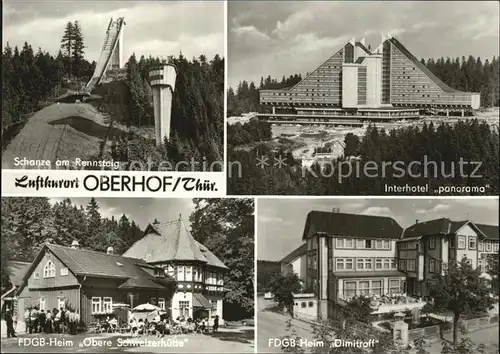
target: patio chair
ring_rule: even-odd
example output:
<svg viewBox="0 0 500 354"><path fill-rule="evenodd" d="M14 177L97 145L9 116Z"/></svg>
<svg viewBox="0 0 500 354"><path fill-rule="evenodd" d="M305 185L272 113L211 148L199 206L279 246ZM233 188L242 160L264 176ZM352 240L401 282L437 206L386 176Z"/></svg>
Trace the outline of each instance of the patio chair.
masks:
<svg viewBox="0 0 500 354"><path fill-rule="evenodd" d="M93 322L89 324L88 328L88 332L93 333L98 333L99 327L100 327L99 323L95 322Z"/></svg>
<svg viewBox="0 0 500 354"><path fill-rule="evenodd" d="M176 334L181 334L183 333L182 328L182 327L178 325L175 325L171 327L170 332L170 333L175 335Z"/></svg>

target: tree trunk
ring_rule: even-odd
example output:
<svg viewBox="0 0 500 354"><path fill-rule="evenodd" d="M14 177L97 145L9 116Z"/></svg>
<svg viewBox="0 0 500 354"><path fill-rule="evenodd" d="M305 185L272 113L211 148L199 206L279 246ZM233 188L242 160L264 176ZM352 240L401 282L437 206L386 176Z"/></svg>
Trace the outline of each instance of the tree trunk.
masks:
<svg viewBox="0 0 500 354"><path fill-rule="evenodd" d="M453 344L456 345L458 344L458 338L459 314L454 314L453 323Z"/></svg>

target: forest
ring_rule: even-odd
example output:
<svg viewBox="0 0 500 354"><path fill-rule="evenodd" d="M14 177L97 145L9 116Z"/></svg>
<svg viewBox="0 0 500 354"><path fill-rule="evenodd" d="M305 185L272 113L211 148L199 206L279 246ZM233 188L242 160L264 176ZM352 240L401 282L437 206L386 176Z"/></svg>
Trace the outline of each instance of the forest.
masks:
<svg viewBox="0 0 500 354"><path fill-rule="evenodd" d="M495 55L491 60L487 59L483 61L478 57L469 56L468 58L446 58L442 57L438 59L421 59L421 61L428 69L449 86L456 89L464 91L481 93L481 106L485 107L500 106L499 73L499 59ZM243 81L239 83L237 88L229 88L227 99L228 117L233 116L238 116L243 113L260 111L259 104L259 89L279 89L293 86L302 79L300 75L295 74L287 78L284 75L281 80L273 79L269 76L265 79L261 78L259 86L252 82Z"/></svg>
<svg viewBox="0 0 500 354"><path fill-rule="evenodd" d="M101 112L110 116L113 122L120 123L128 128L129 133L110 144L101 146L101 154L93 159L113 158L119 161L126 159L144 162L149 160L176 162L190 160L222 161L224 128L224 59L217 54L210 60L203 55L189 60L180 53L176 58L172 57L169 61L177 67L177 80L172 102L171 133L169 142L157 148L154 139L142 132L154 132L154 121L152 105L152 96L147 70L165 60L143 55L137 58L134 53L128 60L124 69L126 75L110 83L105 83L95 88L93 92L103 98L94 103ZM4 148L31 116L35 112L48 105L52 104L56 98L71 90L78 91L82 89L93 74L96 62L90 63L85 59L85 50L84 31L77 21L67 23L61 41L61 48L55 57L41 48L35 53L29 42L20 49L6 44L2 58L3 71L2 86L3 99L2 110L2 145Z"/></svg>
<svg viewBox="0 0 500 354"><path fill-rule="evenodd" d="M115 254L122 254L135 242L143 237L143 230L131 217L123 214L118 218L109 218L102 215L98 201L92 197L85 206L77 206L69 199L53 202L46 198L40 197L34 198L12 197L2 199L1 234L1 273L2 289L9 288L8 260L31 262L42 247L45 242L66 246L70 246L73 240L77 240L82 248L106 253L107 246L113 246ZM244 318L253 314L254 264L254 203L252 199L194 199L195 208L189 218L192 236L207 247L230 269L225 278L227 312L229 317Z"/></svg>
<svg viewBox="0 0 500 354"><path fill-rule="evenodd" d="M492 131L489 124L473 119L453 125L443 124L436 127L433 123L424 124L422 128L408 127L388 132L370 125L364 137L359 139L349 134L343 139L346 146L345 152L351 155L334 160L324 168L314 164L310 169L302 167L300 161L292 157L290 151L273 151L265 144L260 144L251 151L228 148L228 160L232 165L228 167L228 194L255 195L385 195L385 185L430 185L426 194L432 195L439 186L484 186L484 191L456 193L466 195L497 195L499 179L499 142L498 131ZM273 161L280 156L286 159L286 167L273 166ZM383 167L385 163L399 161L405 170L404 174L399 173L397 166L393 164ZM263 167L256 164L264 155L268 158L269 166ZM365 174L365 167L375 164L377 169ZM237 160L241 166L241 176L235 167ZM468 162L461 167L459 161ZM416 191L408 194L422 195ZM414 166L416 161L421 166Z"/></svg>

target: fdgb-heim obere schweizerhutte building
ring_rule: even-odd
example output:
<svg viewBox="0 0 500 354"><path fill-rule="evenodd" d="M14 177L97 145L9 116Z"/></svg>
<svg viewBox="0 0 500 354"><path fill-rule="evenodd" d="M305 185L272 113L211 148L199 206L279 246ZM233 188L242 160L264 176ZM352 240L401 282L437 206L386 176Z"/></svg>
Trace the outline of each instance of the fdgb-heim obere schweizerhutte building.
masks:
<svg viewBox="0 0 500 354"><path fill-rule="evenodd" d="M79 311L83 323L88 325L102 315L111 314L115 306L119 304L132 308L140 304L149 303L155 305L164 310L174 319L182 316L186 318L207 317L211 320L218 314L222 324L224 285L223 278L228 269L218 258L203 245L194 239L181 219L163 223L152 223L147 226L141 239L137 241L122 255L113 254L113 247L108 247L107 253L84 249L76 241L69 247L52 244L45 244L32 263L25 266L14 294L17 301L13 304L19 321L24 321L25 308L37 306L41 310L68 308Z"/></svg>
<svg viewBox="0 0 500 354"><path fill-rule="evenodd" d="M332 56L293 87L278 90L264 89L260 90L260 105L266 107L270 107L269 112L259 114L259 118L279 122L292 120L306 123L327 124L333 120L338 121L343 119L351 122L357 120L388 121L396 119L407 119L418 118L421 114L466 115L480 107L480 93L462 92L449 87L433 74L398 40L388 35L382 37L382 43L373 51L370 46L366 46L364 38L358 41L354 37Z"/></svg>
<svg viewBox="0 0 500 354"><path fill-rule="evenodd" d="M490 255L498 254L499 245L499 226L479 224L469 220L455 221L445 218L436 219L423 222L419 220L404 230L392 217L340 213L336 208L334 212L312 211L308 214L303 232L302 245L280 261L284 273L295 272L303 282L304 294L297 294L295 301L294 314L325 318L333 317L338 306L342 306L353 297L362 295L372 297L376 300L385 297L392 300L385 303L380 302L373 307L375 313L385 313L423 307L428 296L427 281L432 279L434 274L443 272L443 265L451 261L460 261L465 257L473 268L480 267L484 277ZM405 302L396 302L394 297L405 297Z"/></svg>

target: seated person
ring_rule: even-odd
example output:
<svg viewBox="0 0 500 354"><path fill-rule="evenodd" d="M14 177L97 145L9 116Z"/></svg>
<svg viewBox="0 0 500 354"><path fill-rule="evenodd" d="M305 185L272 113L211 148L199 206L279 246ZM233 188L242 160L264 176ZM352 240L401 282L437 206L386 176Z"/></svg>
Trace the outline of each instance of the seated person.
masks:
<svg viewBox="0 0 500 354"><path fill-rule="evenodd" d="M144 333L144 330L145 324L143 320L144 319L140 319L137 324L138 332L140 334Z"/></svg>

